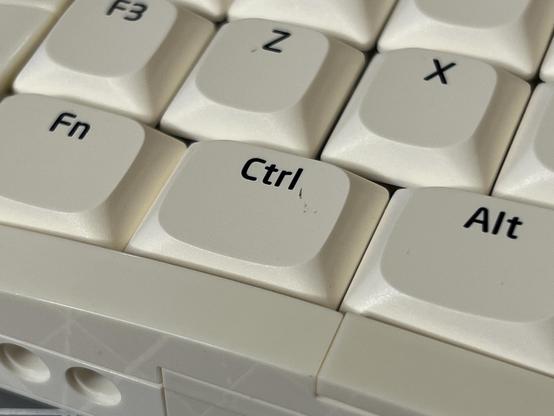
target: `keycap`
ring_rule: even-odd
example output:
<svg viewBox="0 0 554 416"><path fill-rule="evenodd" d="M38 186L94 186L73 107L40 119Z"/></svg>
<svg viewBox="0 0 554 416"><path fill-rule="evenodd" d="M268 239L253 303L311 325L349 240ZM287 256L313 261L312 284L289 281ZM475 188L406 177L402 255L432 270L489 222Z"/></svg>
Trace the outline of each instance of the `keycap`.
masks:
<svg viewBox="0 0 554 416"><path fill-rule="evenodd" d="M197 391L216 390L244 397L268 408L287 407L301 413L301 407L325 407L315 398L316 376L342 318L338 312L282 295L211 275L82 243L0 225L0 263L2 267L2 288L0 296L1 335L24 340L35 348L67 358L53 369L51 378L47 384L23 383L16 377L1 378L2 368L0 363L0 384L55 404L79 409L78 415L151 416L167 415L164 411L151 412L157 403L120 384L122 399L118 406L99 406L75 394L65 379L65 370L73 359L80 360L82 366L98 366L109 370L110 381L120 374L159 390L157 400L163 410L165 392L178 390L178 376L197 382ZM273 414L270 409L259 416ZM321 411L310 414L333 414ZM267 385L280 387L259 389ZM137 401L145 406L136 408ZM190 415L185 411L176 415Z"/></svg>
<svg viewBox="0 0 554 416"><path fill-rule="evenodd" d="M370 0L343 0L339 1L331 0L265 0L261 2L257 0L235 0L229 11L229 18L233 20L249 18L260 18L296 24L308 27L335 37L362 50L367 50L373 47L384 23L396 0L382 0L378 1Z"/></svg>
<svg viewBox="0 0 554 416"><path fill-rule="evenodd" d="M481 59L505 68L526 79L531 79L535 74L548 44L554 24L554 2L537 0L473 0L460 2L437 0L400 0L379 40L378 47L380 51L407 48L422 48L462 54Z"/></svg>
<svg viewBox="0 0 554 416"><path fill-rule="evenodd" d="M540 79L546 82L550 82L554 81L554 47L552 42L547 51L541 66L540 71Z"/></svg>
<svg viewBox="0 0 554 416"><path fill-rule="evenodd" d="M427 337L374 320L347 313L341 325L320 372L318 379L317 395L322 398L329 398L377 415L438 416L482 416L486 415L519 416L523 415L542 416L549 414L554 407L554 379Z"/></svg>
<svg viewBox="0 0 554 416"><path fill-rule="evenodd" d="M552 207L554 206L554 158L552 154L554 150L551 133L554 128L554 124L551 120L554 116L554 84L540 84L535 90L513 143L497 180L494 186L493 195L506 198Z"/></svg>
<svg viewBox="0 0 554 416"><path fill-rule="evenodd" d="M0 203L0 219L2 223L46 232L109 247L123 249L183 153L185 145L156 131L120 116L53 98L33 95L16 95L5 99L0 105Z"/></svg>
<svg viewBox="0 0 554 416"><path fill-rule="evenodd" d="M16 74L24 64L47 30L52 24L67 2L66 0L30 0L24 1L0 0L0 93L4 93L9 89Z"/></svg>
<svg viewBox="0 0 554 416"><path fill-rule="evenodd" d="M307 156L315 156L322 144L349 92L364 61L362 53L348 46L314 31L287 24L263 20L240 20L223 26L188 78L162 118L161 128L171 134L197 140L234 140L263 145Z"/></svg>
<svg viewBox="0 0 554 416"><path fill-rule="evenodd" d="M95 1L75 0L16 79L14 85L15 91L21 93L34 93L72 99L124 114L146 123L156 124L168 103L213 32L213 23L164 0L99 0Z"/></svg>
<svg viewBox="0 0 554 416"><path fill-rule="evenodd" d="M438 186L466 189L485 193L489 192L526 104L530 91L529 85L506 71L495 68L483 62L460 56L431 51L411 49L375 55L322 153L321 159L341 166L374 180L403 187Z"/></svg>
<svg viewBox="0 0 554 416"><path fill-rule="evenodd" d="M226 141L197 143L191 146L181 164L145 220L126 248L128 252L217 274L335 308L340 300L387 201L388 193L384 188L330 165L259 147Z"/></svg>
<svg viewBox="0 0 554 416"><path fill-rule="evenodd" d="M182 5L201 15L214 21L220 21L224 19L227 11L234 0L172 0L174 3Z"/></svg>
<svg viewBox="0 0 554 416"><path fill-rule="evenodd" d="M401 190L395 194L373 238L342 305L342 310L366 315L469 348L550 375L554 375L554 288L552 254L554 242L554 213L546 209L452 189L429 188L416 190Z"/></svg>

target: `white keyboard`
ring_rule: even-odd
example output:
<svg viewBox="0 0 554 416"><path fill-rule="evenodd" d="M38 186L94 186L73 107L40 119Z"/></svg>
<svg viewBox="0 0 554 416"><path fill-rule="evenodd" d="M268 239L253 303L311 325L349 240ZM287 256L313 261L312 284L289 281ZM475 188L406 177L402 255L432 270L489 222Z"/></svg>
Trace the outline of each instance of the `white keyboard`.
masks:
<svg viewBox="0 0 554 416"><path fill-rule="evenodd" d="M26 408L0 396L0 415L161 416L554 416L554 78L554 0L0 0L0 388L63 410Z"/></svg>

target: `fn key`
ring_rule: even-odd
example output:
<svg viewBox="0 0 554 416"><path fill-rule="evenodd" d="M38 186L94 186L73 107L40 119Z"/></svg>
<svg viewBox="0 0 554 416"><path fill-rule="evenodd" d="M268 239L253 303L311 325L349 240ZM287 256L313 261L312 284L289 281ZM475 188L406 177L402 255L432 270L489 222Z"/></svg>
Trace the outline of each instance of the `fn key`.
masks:
<svg viewBox="0 0 554 416"><path fill-rule="evenodd" d="M388 194L385 189L371 182L327 164L271 150L233 142L201 142L193 145L141 227L130 241L127 251L221 275L327 306L337 307L343 295L388 199Z"/></svg>

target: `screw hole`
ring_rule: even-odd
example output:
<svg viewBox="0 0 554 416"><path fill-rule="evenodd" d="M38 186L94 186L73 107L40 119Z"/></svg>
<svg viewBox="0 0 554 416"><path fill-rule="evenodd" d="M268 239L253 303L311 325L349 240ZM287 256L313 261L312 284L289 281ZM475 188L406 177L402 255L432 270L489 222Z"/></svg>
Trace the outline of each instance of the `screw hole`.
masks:
<svg viewBox="0 0 554 416"><path fill-rule="evenodd" d="M0 345L0 363L13 374L23 380L34 383L43 383L49 380L51 375L48 367L40 357L34 353L20 346L13 344L5 343Z"/></svg>
<svg viewBox="0 0 554 416"><path fill-rule="evenodd" d="M66 375L66 379L71 387L77 392L99 405L106 406L114 406L120 403L121 399L121 393L114 383L104 376L92 370L81 367L75 367L67 370Z"/></svg>

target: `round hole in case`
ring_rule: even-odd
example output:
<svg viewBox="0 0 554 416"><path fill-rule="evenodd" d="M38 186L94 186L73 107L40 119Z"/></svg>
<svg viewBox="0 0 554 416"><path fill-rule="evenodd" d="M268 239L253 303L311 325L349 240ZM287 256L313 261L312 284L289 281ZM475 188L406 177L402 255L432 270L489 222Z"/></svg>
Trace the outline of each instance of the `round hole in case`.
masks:
<svg viewBox="0 0 554 416"><path fill-rule="evenodd" d="M17 345L9 343L0 344L0 363L13 374L23 380L34 383L44 383L50 379L50 371L48 367L40 357L36 354L27 349Z"/></svg>
<svg viewBox="0 0 554 416"><path fill-rule="evenodd" d="M66 374L66 378L70 386L77 392L97 404L104 406L114 406L120 403L121 399L121 393L115 384L106 377L91 369L80 367L74 367L67 370Z"/></svg>

